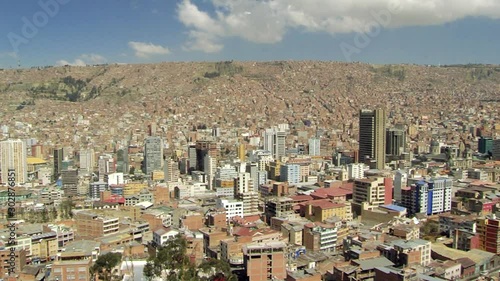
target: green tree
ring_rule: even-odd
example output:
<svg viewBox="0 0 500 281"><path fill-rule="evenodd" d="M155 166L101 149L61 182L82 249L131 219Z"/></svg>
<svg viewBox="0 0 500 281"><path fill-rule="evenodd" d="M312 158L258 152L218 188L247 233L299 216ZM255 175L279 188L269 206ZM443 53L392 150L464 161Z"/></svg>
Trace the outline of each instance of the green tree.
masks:
<svg viewBox="0 0 500 281"><path fill-rule="evenodd" d="M59 208L61 218L66 219L72 218L72 215L73 217L72 211L75 206L74 202L73 202L72 198L68 198L62 202Z"/></svg>
<svg viewBox="0 0 500 281"><path fill-rule="evenodd" d="M213 260L204 261L198 267L192 262L187 254L187 242L185 238L179 235L172 239L167 240L164 244L158 248L156 256L150 257L144 269L144 276L149 280L155 277L159 277L166 276L164 280L169 281L211 281L217 276L223 275L227 281L235 281L238 279L231 272L229 264L223 261L213 259Z"/></svg>
<svg viewBox="0 0 500 281"><path fill-rule="evenodd" d="M41 212L41 222L44 223L48 222L49 220L49 216L48 211L45 207Z"/></svg>
<svg viewBox="0 0 500 281"><path fill-rule="evenodd" d="M198 267L198 271L199 275L204 276L209 276L207 277L200 277L199 280L202 281L211 281L218 277L222 280L231 281L238 281L237 277L233 274L232 274L230 266L227 262L220 260L214 259L210 259L202 262ZM224 279L221 278L223 275Z"/></svg>
<svg viewBox="0 0 500 281"><path fill-rule="evenodd" d="M95 263L90 269L90 273L94 278L97 273L99 280L106 281L119 280L118 276L114 275L115 272L112 270L122 261L122 255L119 253L108 253L103 255L99 256Z"/></svg>

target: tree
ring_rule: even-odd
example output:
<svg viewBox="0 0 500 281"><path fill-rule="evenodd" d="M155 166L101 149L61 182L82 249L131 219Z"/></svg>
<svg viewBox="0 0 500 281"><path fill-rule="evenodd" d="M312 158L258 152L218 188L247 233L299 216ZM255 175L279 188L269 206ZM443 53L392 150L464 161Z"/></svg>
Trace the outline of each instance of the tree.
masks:
<svg viewBox="0 0 500 281"><path fill-rule="evenodd" d="M179 235L174 238L167 240L164 244L158 248L156 256L150 257L144 268L144 275L149 281L154 277L161 277L165 274L165 281L210 281L214 280L237 281L236 276L232 274L228 263L220 260L212 259L207 261L203 261L198 267L192 262L187 254L187 240L183 237Z"/></svg>
<svg viewBox="0 0 500 281"><path fill-rule="evenodd" d="M202 262L198 267L198 272L203 276L209 275L206 277L202 277L198 280L207 281L213 281L217 280L224 281L238 281L237 277L233 274L232 274L230 266L228 263L221 260L214 259L210 259Z"/></svg>
<svg viewBox="0 0 500 281"><path fill-rule="evenodd" d="M114 275L113 269L120 263L122 259L122 255L119 253L108 253L103 255L99 256L95 263L90 269L90 273L93 277L97 274L99 280L106 281L118 280L118 276Z"/></svg>
<svg viewBox="0 0 500 281"><path fill-rule="evenodd" d="M75 206L75 205L71 198L68 198L62 202L59 208L60 208L60 215L62 219L68 219L73 217L73 215L72 211Z"/></svg>

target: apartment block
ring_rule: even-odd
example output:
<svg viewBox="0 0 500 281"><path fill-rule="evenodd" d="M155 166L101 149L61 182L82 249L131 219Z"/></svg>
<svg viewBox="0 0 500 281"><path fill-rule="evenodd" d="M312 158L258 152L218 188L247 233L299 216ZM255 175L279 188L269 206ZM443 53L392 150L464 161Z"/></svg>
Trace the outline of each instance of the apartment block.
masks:
<svg viewBox="0 0 500 281"><path fill-rule="evenodd" d="M91 277L89 272L92 264L91 258L86 260L64 260L55 261L52 266L51 273L51 280L68 281L90 281Z"/></svg>
<svg viewBox="0 0 500 281"><path fill-rule="evenodd" d="M93 237L91 238L99 237L107 235L111 235L117 233L119 229L119 219L115 217L108 217L100 216L94 213L81 211L83 212L78 212L75 216L76 227L77 231L77 236L84 237Z"/></svg>
<svg viewBox="0 0 500 281"><path fill-rule="evenodd" d="M270 242L268 243L264 243L248 244L243 247L244 267L249 281L264 281L276 279L283 279L287 277L286 268L286 244L282 242Z"/></svg>

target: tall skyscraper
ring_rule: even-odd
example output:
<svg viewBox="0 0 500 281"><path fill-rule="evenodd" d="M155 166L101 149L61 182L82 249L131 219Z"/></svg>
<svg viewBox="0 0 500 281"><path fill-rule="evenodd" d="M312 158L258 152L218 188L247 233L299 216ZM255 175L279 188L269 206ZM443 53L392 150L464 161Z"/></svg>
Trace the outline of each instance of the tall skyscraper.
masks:
<svg viewBox="0 0 500 281"><path fill-rule="evenodd" d="M8 169L14 169L16 174L15 178L16 184L22 183L26 183L28 181L27 172L27 156L26 143L21 140L8 140L0 142L0 159L1 179L1 183L8 183Z"/></svg>
<svg viewBox="0 0 500 281"><path fill-rule="evenodd" d="M360 110L359 131L359 162L364 163L368 158L376 161L376 169L385 169L386 134L386 121L387 119L385 110L381 109L375 110Z"/></svg>
<svg viewBox="0 0 500 281"><path fill-rule="evenodd" d="M149 175L154 171L161 171L163 166L163 140L159 137L147 137L145 141L144 149L143 172Z"/></svg>
<svg viewBox="0 0 500 281"><path fill-rule="evenodd" d="M404 151L405 153L406 141L406 132L403 130L392 128L387 130L386 137L386 154L396 156L400 156Z"/></svg>
<svg viewBox="0 0 500 281"><path fill-rule="evenodd" d="M479 139L478 144L478 151L483 154L492 153L493 143L493 139L488 137L483 137L483 136Z"/></svg>
<svg viewBox="0 0 500 281"><path fill-rule="evenodd" d="M318 138L310 138L308 142L309 146L309 155L312 156L320 156L320 139Z"/></svg>
<svg viewBox="0 0 500 281"><path fill-rule="evenodd" d="M493 141L492 148L492 156L493 160L497 160L496 161L500 160L500 139L497 139Z"/></svg>
<svg viewBox="0 0 500 281"><path fill-rule="evenodd" d="M407 174L401 171L396 171L394 178L394 199L398 204L402 204L402 190L406 188L407 186L407 181L408 177Z"/></svg>
<svg viewBox="0 0 500 281"><path fill-rule="evenodd" d="M53 154L53 173L54 181L57 181L59 178L61 174L62 168L62 162L64 159L64 153L63 148L57 148L59 149L54 149Z"/></svg>
<svg viewBox="0 0 500 281"><path fill-rule="evenodd" d="M217 170L217 159L209 155L206 155L204 159L204 172L207 176L208 180L208 186L210 190L211 188L212 190L215 177L215 174Z"/></svg>
<svg viewBox="0 0 500 281"><path fill-rule="evenodd" d="M279 160L281 156L285 156L286 152L286 132L277 128L271 128L265 130L264 135L264 150L269 151L275 159Z"/></svg>
<svg viewBox="0 0 500 281"><path fill-rule="evenodd" d="M196 170L197 163L196 146L193 144L192 144L188 146L188 171L191 172L195 170Z"/></svg>
<svg viewBox="0 0 500 281"><path fill-rule="evenodd" d="M175 161L169 158L165 160L164 167L164 174L165 182L177 182L179 178L180 172L178 162Z"/></svg>
<svg viewBox="0 0 500 281"><path fill-rule="evenodd" d="M79 174L84 176L89 175L91 175L94 169L95 157L94 150L92 149L82 149L81 151L80 149L79 161L79 165L80 169L79 170Z"/></svg>
<svg viewBox="0 0 500 281"><path fill-rule="evenodd" d="M205 156L209 155L213 158L217 159L219 156L219 151L220 151L218 143L210 141L202 141L200 140L196 142L196 170L200 171L204 171L204 164Z"/></svg>
<svg viewBox="0 0 500 281"><path fill-rule="evenodd" d="M129 172L128 152L128 148L122 148L117 151L117 166L116 171L120 173L128 174Z"/></svg>

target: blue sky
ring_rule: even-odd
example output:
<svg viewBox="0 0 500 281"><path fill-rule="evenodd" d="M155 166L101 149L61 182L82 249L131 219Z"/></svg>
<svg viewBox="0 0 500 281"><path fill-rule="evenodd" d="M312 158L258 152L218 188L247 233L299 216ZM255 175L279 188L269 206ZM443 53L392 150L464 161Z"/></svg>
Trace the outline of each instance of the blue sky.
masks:
<svg viewBox="0 0 500 281"><path fill-rule="evenodd" d="M44 0L0 1L0 68L17 67L18 60L23 67L68 64L81 65L99 63L142 63L166 61L271 60L314 60L359 61L371 63L407 63L430 64L485 63L500 64L500 1L481 0L293 0ZM42 3L47 4L50 9L44 9Z"/></svg>

